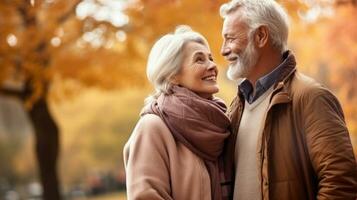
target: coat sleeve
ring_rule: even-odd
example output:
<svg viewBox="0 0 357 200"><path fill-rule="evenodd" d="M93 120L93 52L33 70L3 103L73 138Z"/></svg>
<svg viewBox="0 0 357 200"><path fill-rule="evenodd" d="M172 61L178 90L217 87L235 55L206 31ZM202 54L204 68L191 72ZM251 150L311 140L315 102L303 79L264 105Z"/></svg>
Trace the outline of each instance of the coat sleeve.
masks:
<svg viewBox="0 0 357 200"><path fill-rule="evenodd" d="M327 90L323 89L319 89L315 91L310 91L309 98L305 98L304 115L304 128L306 136L308 150L313 167L317 175L318 183L318 190L317 199L321 200L324 199L333 200L337 199L346 200L356 200L357 190L357 171L356 162L349 134L345 123L342 109L336 97Z"/></svg>
<svg viewBox="0 0 357 200"><path fill-rule="evenodd" d="M165 126L161 119L154 115L144 115L139 121L124 149L124 161L126 173L127 195L128 200L170 200L172 199L171 195L169 169L169 160L167 148L167 137L164 136Z"/></svg>

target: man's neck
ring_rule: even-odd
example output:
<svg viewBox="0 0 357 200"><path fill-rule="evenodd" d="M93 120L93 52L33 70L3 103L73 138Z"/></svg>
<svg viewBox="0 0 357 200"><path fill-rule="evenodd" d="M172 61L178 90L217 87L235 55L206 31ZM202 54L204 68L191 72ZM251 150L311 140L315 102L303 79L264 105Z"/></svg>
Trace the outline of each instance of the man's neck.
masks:
<svg viewBox="0 0 357 200"><path fill-rule="evenodd" d="M256 83L258 79L264 76L272 71L282 62L282 58L283 56L281 52L275 50L273 51L269 51L271 52L261 54L256 65L253 69L254 69L251 73L247 78L254 86L253 88L255 88Z"/></svg>

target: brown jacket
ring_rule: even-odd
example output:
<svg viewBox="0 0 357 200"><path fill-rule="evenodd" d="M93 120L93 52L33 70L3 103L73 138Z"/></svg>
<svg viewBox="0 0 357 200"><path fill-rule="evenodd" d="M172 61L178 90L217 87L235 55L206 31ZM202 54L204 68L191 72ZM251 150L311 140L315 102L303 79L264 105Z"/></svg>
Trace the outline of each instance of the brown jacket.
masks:
<svg viewBox="0 0 357 200"><path fill-rule="evenodd" d="M161 118L153 114L145 114L139 121L124 149L124 159L126 171L127 195L128 200L211 200L211 190L210 177L202 159L197 156L185 146L181 143L176 141L171 133Z"/></svg>
<svg viewBox="0 0 357 200"><path fill-rule="evenodd" d="M289 63L276 85L271 98L266 120L263 131L262 137L257 148L257 158L260 164L262 199L267 200L301 200L328 199L355 200L357 196L357 171L356 162L341 106L335 96L324 87L308 77L296 72L294 56L290 55L288 59L290 59ZM234 143L238 131L241 115L244 109L244 100L240 93L233 101L229 113L232 123L233 133L232 138Z"/></svg>

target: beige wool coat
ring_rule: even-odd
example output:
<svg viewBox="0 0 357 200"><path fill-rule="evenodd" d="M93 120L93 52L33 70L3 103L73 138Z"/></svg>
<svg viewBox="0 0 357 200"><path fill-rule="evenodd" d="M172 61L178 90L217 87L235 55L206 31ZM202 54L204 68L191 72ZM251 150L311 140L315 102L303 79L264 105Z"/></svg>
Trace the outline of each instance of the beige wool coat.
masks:
<svg viewBox="0 0 357 200"><path fill-rule="evenodd" d="M124 148L124 160L126 172L127 192L127 196L128 200L168 200L172 199L177 200L211 200L211 194L210 178L203 160L196 155L181 143L176 141L161 118L153 114L146 114L140 118L130 138Z"/></svg>

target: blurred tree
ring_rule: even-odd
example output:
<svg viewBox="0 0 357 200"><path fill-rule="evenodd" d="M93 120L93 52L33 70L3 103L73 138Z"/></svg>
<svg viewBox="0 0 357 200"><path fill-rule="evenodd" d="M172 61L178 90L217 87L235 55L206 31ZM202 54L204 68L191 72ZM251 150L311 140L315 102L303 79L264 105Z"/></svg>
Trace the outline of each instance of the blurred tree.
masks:
<svg viewBox="0 0 357 200"><path fill-rule="evenodd" d="M338 91L338 95L342 102L345 111L346 119L350 127L352 133L357 137L357 84L357 22L353 19L357 18L357 6L344 6L337 8L335 16L327 27L326 30L326 35L322 46L326 51L326 55L324 58L325 63L328 63L330 67L329 69L330 83L334 90Z"/></svg>
<svg viewBox="0 0 357 200"><path fill-rule="evenodd" d="M59 154L59 129L49 110L49 99L62 99L68 97L68 90L73 95L78 92L78 88L96 86L106 89L118 88L142 81L136 74L141 68L140 58L137 62L131 55L137 55L133 40L127 39L124 30L127 22L125 15L121 14L122 1L70 0L66 1L54 0L1 0L0 5L0 87L1 94L15 96L24 102L35 131L36 145L36 153L38 162L40 178L43 186L43 199L52 200L60 199L60 186L57 171L57 161ZM53 84L64 80L73 80L74 84L69 85L61 91L53 91Z"/></svg>
<svg viewBox="0 0 357 200"><path fill-rule="evenodd" d="M125 11L129 17L130 21L127 28L130 30L130 34L128 34L128 38L134 38L143 45L143 54L145 59L154 42L161 36L170 32L173 32L176 26L184 24L192 27L196 31L200 32L207 38L210 43L210 46L213 53L218 58L221 42L220 30L221 30L222 21L219 15L219 7L227 0L209 0L211 1L203 0L142 0L140 1L129 1L128 7ZM219 61L223 61L221 57Z"/></svg>

